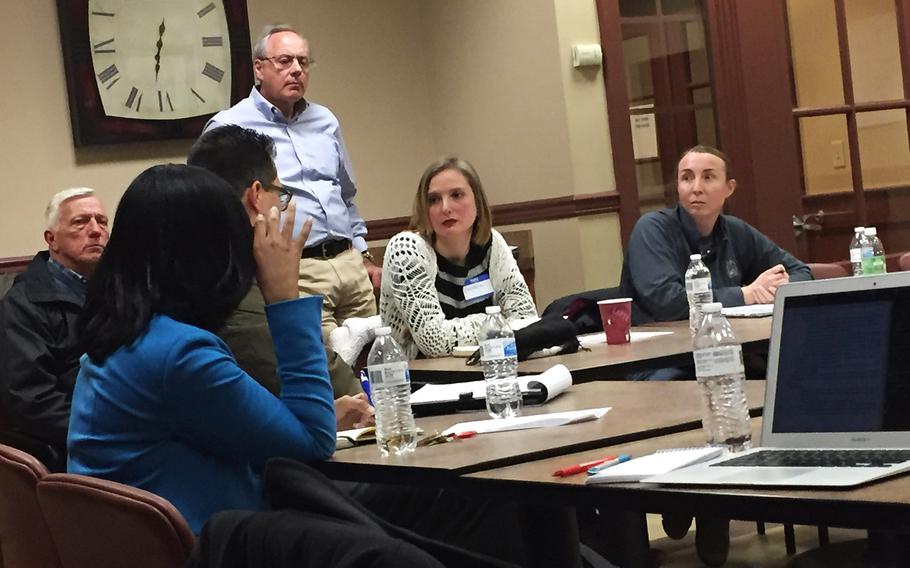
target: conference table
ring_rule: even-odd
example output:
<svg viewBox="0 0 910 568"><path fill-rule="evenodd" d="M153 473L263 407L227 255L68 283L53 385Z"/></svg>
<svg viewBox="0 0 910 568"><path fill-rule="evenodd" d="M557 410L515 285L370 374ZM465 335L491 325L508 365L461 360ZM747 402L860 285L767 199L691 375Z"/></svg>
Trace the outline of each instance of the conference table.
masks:
<svg viewBox="0 0 910 568"><path fill-rule="evenodd" d="M536 358L520 362L517 371L523 375L542 373L556 364L563 364L572 372L574 383L592 380L623 379L636 372L651 369L681 366L691 364L692 340L687 321L653 323L632 328L633 341L627 344L611 345L601 343L592 345L589 350L581 350L575 353ZM481 378L482 370L480 366L467 366L464 358L451 357L417 359L408 363L413 381L442 383L459 382ZM728 319L737 338L743 346L744 355L766 353L771 331L772 317ZM636 341L636 334L662 332L663 334Z"/></svg>
<svg viewBox="0 0 910 568"><path fill-rule="evenodd" d="M483 434L438 445L418 448L414 453L403 456L381 456L375 444L337 451L333 458L313 465L329 477L340 480L460 489L473 492L475 484L482 483L474 475L527 463L557 460L565 467L580 452L601 453L598 449L680 432L695 431L700 435L701 395L699 385L694 381L649 382L597 381L572 386L569 390L545 405L525 407L525 415L604 407L612 408L601 419L558 427ZM532 566L578 566L577 537L574 503L555 501L537 501L532 495L523 493L518 502L520 506L519 521L529 537L526 541ZM458 423L488 418L484 411L422 418L416 421L426 436L442 431ZM759 414L763 403L764 381L748 381L746 386L748 404L753 414ZM490 498L511 498L511 492Z"/></svg>
<svg viewBox="0 0 910 568"><path fill-rule="evenodd" d="M622 566L644 566L648 564L648 540L644 514L678 511L709 517L906 532L910 532L910 476L897 476L859 487L836 490L824 489L674 487L632 483L585 485L585 475L554 479L551 472L569 464L590 461L606 455L625 453L635 456L647 455L660 449L699 446L705 442L702 432L689 430L533 461L470 473L461 478L461 487L470 493L535 504L555 503L561 506L597 507L622 521L623 540L614 544L624 546ZM753 438L757 443L760 437L761 418L752 418Z"/></svg>

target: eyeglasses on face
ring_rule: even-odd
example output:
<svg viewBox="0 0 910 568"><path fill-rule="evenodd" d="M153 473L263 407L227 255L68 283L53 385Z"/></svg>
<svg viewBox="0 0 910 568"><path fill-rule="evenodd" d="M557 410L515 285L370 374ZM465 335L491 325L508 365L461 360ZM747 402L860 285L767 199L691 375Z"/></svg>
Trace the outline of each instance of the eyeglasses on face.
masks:
<svg viewBox="0 0 910 568"><path fill-rule="evenodd" d="M279 186L273 184L260 181L264 189L268 191L273 191L279 194L280 211L285 211L290 203L293 194L287 187Z"/></svg>
<svg viewBox="0 0 910 568"><path fill-rule="evenodd" d="M315 60L306 56L295 56L288 54L281 54L279 55L259 58L259 60L268 60L272 62L278 70L285 70L292 66L295 61L297 62L302 71L307 72L315 65Z"/></svg>

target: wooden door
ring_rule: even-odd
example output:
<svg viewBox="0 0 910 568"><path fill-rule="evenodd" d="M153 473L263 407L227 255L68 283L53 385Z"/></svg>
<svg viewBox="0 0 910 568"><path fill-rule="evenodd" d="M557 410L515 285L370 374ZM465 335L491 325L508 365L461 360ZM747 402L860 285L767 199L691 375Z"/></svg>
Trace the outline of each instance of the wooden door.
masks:
<svg viewBox="0 0 910 568"><path fill-rule="evenodd" d="M747 167L732 205L733 213L749 220L785 247L791 242L798 255L808 262L845 261L854 226L876 226L890 258L910 248L910 144L908 140L908 114L910 110L910 56L908 52L910 0L710 0L706 3L710 35L714 43L717 104L721 139L736 164Z"/></svg>

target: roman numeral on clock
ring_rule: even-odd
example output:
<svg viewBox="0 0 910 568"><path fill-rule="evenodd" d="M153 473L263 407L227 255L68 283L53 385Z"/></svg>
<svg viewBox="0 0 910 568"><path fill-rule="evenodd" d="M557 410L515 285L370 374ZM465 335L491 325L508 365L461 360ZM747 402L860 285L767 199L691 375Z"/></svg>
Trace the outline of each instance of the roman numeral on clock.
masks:
<svg viewBox="0 0 910 568"><path fill-rule="evenodd" d="M134 102L136 105L135 111L136 109L137 113L140 110L142 98L142 94L134 85L131 89L126 101L125 105L132 110Z"/></svg>
<svg viewBox="0 0 910 568"><path fill-rule="evenodd" d="M119 71L114 63L101 71L98 75L99 80L105 85L106 89L110 89L119 79Z"/></svg>
<svg viewBox="0 0 910 568"><path fill-rule="evenodd" d="M94 53L115 53L115 48L111 45L114 41L114 38L112 38L93 45Z"/></svg>
<svg viewBox="0 0 910 568"><path fill-rule="evenodd" d="M225 72L216 66L211 64L207 62L202 72L202 74L217 82L221 82L225 73Z"/></svg>
<svg viewBox="0 0 910 568"><path fill-rule="evenodd" d="M214 3L210 3L197 12L197 17L202 18L209 13L215 9L215 5Z"/></svg>
<svg viewBox="0 0 910 568"><path fill-rule="evenodd" d="M169 93L166 91L163 92L159 90L158 93L159 111L164 113L165 107L165 102L170 111L174 110Z"/></svg>

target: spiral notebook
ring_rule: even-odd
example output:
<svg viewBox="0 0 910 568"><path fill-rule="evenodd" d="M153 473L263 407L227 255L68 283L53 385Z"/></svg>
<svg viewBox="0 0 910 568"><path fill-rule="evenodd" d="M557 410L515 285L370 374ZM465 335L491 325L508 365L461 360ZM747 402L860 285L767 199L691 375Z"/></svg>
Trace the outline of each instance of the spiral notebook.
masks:
<svg viewBox="0 0 910 568"><path fill-rule="evenodd" d="M693 448L664 449L651 454L631 460L603 470L596 474L589 476L586 480L586 484L630 482L636 482L651 476L658 475L716 458L723 454L723 448L717 447L698 447Z"/></svg>

